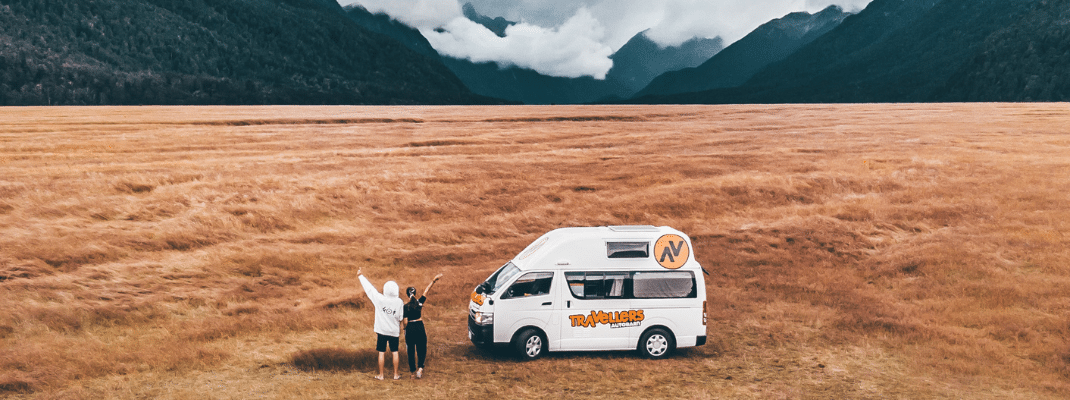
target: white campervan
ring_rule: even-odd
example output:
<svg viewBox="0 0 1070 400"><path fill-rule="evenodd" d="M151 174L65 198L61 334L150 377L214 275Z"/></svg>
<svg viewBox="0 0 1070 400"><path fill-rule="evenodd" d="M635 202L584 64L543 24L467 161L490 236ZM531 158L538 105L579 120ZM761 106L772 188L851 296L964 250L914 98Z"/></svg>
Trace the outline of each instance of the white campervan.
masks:
<svg viewBox="0 0 1070 400"><path fill-rule="evenodd" d="M506 345L515 348L523 359L536 359L548 351L638 350L647 357L664 358L678 347L702 346L706 341L706 292L702 269L694 257L690 240L684 233L668 227L640 226L557 228L540 237L476 288L469 304L469 337L476 346Z"/></svg>

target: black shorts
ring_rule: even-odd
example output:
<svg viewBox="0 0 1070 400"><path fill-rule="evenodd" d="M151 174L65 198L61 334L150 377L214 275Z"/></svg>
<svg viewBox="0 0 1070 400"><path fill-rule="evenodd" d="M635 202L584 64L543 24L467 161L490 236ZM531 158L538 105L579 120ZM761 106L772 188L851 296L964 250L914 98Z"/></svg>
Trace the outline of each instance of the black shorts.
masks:
<svg viewBox="0 0 1070 400"><path fill-rule="evenodd" d="M378 335L376 349L379 352L385 352L388 344L391 352L397 352L399 345L399 337L395 336L389 336L380 334L376 334Z"/></svg>

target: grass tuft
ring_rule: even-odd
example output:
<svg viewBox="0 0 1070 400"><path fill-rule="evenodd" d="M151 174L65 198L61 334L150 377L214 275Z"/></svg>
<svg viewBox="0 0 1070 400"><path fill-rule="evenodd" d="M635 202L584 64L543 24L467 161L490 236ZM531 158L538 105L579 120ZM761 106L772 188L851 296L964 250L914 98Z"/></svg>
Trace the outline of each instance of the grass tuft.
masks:
<svg viewBox="0 0 1070 400"><path fill-rule="evenodd" d="M291 357L291 363L299 369L307 371L365 371L378 370L378 352L373 349L362 349L354 350L338 348L317 348L319 349L304 350L294 353ZM399 361L403 363L407 356L403 349L399 349ZM391 353L387 352L385 357L389 358L385 362L388 369L392 364Z"/></svg>
<svg viewBox="0 0 1070 400"><path fill-rule="evenodd" d="M50 275L55 272L49 265L39 259L27 260L13 260L4 258L0 258L0 282L20 278L27 279Z"/></svg>
<svg viewBox="0 0 1070 400"><path fill-rule="evenodd" d="M369 308L369 302L364 294L359 296L349 297L325 301L318 304L317 308L331 309L347 307L359 310Z"/></svg>
<svg viewBox="0 0 1070 400"><path fill-rule="evenodd" d="M155 185L143 183L129 182L124 181L116 184L115 189L122 193L138 194L147 193L153 191L156 187Z"/></svg>
<svg viewBox="0 0 1070 400"><path fill-rule="evenodd" d="M40 386L40 382L23 372L19 371L8 371L4 372L0 372L0 393L7 392L23 393L36 391Z"/></svg>

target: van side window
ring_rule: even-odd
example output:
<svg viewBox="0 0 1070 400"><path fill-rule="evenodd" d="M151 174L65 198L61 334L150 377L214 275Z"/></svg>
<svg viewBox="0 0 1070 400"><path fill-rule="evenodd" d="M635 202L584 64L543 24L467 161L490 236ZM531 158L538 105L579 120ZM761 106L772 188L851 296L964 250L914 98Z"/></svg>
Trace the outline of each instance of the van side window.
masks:
<svg viewBox="0 0 1070 400"><path fill-rule="evenodd" d="M517 279L502 296L502 299L525 297L544 295L549 294L553 276L553 272L532 272L524 275Z"/></svg>
<svg viewBox="0 0 1070 400"><path fill-rule="evenodd" d="M605 298L604 279L604 274L599 272L595 273L590 272L586 273L582 272L569 272L565 274L570 290L575 298L595 299Z"/></svg>
<svg viewBox="0 0 1070 400"><path fill-rule="evenodd" d="M649 257L649 242L607 242L607 258L645 258Z"/></svg>
<svg viewBox="0 0 1070 400"><path fill-rule="evenodd" d="M586 293L585 286L585 274L581 272L566 272L565 277L568 285L573 296L577 298L585 298Z"/></svg>
<svg viewBox="0 0 1070 400"><path fill-rule="evenodd" d="M693 273L686 271L659 271L657 272L566 272L565 277L572 295L578 299L648 298L693 298L697 296L697 290Z"/></svg>
<svg viewBox="0 0 1070 400"><path fill-rule="evenodd" d="M695 284L693 274L686 271L673 271L669 272L637 272L632 276L634 296L637 298L682 298L695 296Z"/></svg>
<svg viewBox="0 0 1070 400"><path fill-rule="evenodd" d="M604 276L604 290L606 298L625 298L625 284L630 282L630 274L626 272L607 272Z"/></svg>

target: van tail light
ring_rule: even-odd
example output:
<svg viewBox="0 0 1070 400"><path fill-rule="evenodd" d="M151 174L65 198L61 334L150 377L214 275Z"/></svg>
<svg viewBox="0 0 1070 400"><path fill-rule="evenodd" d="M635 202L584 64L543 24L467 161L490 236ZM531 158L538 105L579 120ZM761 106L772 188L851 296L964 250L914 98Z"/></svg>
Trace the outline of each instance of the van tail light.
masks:
<svg viewBox="0 0 1070 400"><path fill-rule="evenodd" d="M707 301L703 301L702 318L702 323L704 326L707 325Z"/></svg>

